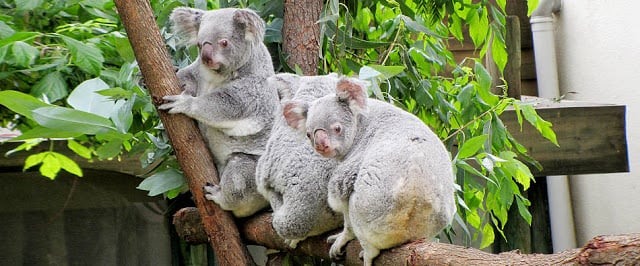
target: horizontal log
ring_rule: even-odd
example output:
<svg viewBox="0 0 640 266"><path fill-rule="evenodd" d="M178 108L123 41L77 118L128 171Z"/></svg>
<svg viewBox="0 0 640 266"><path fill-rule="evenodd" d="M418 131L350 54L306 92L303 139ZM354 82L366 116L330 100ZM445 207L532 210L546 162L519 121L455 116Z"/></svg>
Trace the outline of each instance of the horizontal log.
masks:
<svg viewBox="0 0 640 266"><path fill-rule="evenodd" d="M563 265L567 264L576 265L610 264L625 265L637 265L640 261L640 234L627 234L625 235L599 236L594 238L581 248L554 254L522 254L518 251L506 252L498 254L487 253L478 249L443 243L426 242L421 240L408 243L391 249L385 250L374 260L374 265ZM290 249L271 227L271 213L262 213L239 221L239 227L243 238L249 244L256 244L272 249L290 252L294 254L311 256L325 259L329 259L328 254L330 245L326 241L326 237L332 233L320 236L312 237L300 243L297 249ZM345 255L344 265L362 265L359 255L361 249L359 243L355 240L347 245ZM186 208L181 210L182 214L174 216L174 224L181 223L181 219L188 216L192 219L189 223L193 225L198 213L195 209ZM191 226L188 230L203 230ZM184 215L185 212L196 214L196 216ZM179 235L183 234L180 228L176 227Z"/></svg>
<svg viewBox="0 0 640 266"><path fill-rule="evenodd" d="M629 172L627 149L625 119L626 109L625 105L598 104L563 100L559 102L532 97L524 97L523 101L532 103L540 116L553 124L553 129L558 137L559 148L543 138L529 123L525 121L521 131L514 111L505 111L501 116L505 125L514 137L528 149L530 155L539 162L543 167L542 171L532 170L536 176Z"/></svg>

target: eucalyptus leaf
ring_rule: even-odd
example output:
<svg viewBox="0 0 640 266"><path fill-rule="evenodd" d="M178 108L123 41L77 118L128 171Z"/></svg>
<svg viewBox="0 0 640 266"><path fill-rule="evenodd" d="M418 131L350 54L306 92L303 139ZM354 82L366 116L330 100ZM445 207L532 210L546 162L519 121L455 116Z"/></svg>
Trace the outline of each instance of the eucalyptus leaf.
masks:
<svg viewBox="0 0 640 266"><path fill-rule="evenodd" d="M146 178L138 185L137 189L149 191L148 196L155 196L180 187L184 185L186 182L182 174L174 169L171 168L166 170L158 172Z"/></svg>
<svg viewBox="0 0 640 266"><path fill-rule="evenodd" d="M68 88L65 80L60 72L56 71L49 73L39 81L35 84L31 91L31 94L37 97L41 97L44 96L50 102L54 102L58 100L62 99L68 95Z"/></svg>
<svg viewBox="0 0 640 266"><path fill-rule="evenodd" d="M54 106L49 107L42 107L33 111L33 118L41 125L48 128L63 131L68 131L69 129L86 134L95 134L106 131L115 131L116 129L110 120L94 114L69 108Z"/></svg>
<svg viewBox="0 0 640 266"><path fill-rule="evenodd" d="M33 111L38 108L51 106L53 106L43 102L32 96L21 92L10 90L0 91L0 105L2 105L14 112L33 120Z"/></svg>
<svg viewBox="0 0 640 266"><path fill-rule="evenodd" d="M87 80L79 84L70 94L67 99L67 103L76 109L98 115L107 118L109 117L115 106L115 101L106 96L102 95L98 92L109 88L109 85L99 78L96 78Z"/></svg>

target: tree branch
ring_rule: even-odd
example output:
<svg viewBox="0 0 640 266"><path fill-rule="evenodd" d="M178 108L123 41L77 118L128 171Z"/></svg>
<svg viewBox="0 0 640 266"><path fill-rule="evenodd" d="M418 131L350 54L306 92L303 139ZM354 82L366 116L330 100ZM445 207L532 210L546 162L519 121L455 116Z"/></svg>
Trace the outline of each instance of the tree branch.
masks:
<svg viewBox="0 0 640 266"><path fill-rule="evenodd" d="M601 264L634 265L640 263L640 234L628 234L624 235L598 236L589 241L584 247L554 254L522 254L517 251L506 252L498 254L488 253L477 249L449 244L420 241L411 242L398 247L383 251L374 261L375 265L520 265L586 265ZM261 245L271 249L275 249L293 253L328 259L330 245L326 241L326 237L334 232L320 236L312 237L298 244L298 247L294 250L288 247L271 227L271 213L261 213L240 222L239 227L243 237L248 243ZM363 261L359 260L360 246L357 241L351 241L346 248L344 265L361 265ZM198 220L196 208L185 208L173 217L179 235L184 239L184 213L191 213L190 218L193 222ZM190 227L191 234L203 228Z"/></svg>
<svg viewBox="0 0 640 266"><path fill-rule="evenodd" d="M210 152L204 142L194 121L183 115L169 115L165 112L159 112L160 118L171 141L181 167L187 180L195 202L211 244L220 265L251 265L252 261L247 250L243 245L231 214L222 210L216 205L205 199L202 187L209 181L217 184L219 180ZM115 0L116 7L126 30L144 79L156 107L162 103L162 96L180 94L179 84L163 40L161 36L148 0Z"/></svg>

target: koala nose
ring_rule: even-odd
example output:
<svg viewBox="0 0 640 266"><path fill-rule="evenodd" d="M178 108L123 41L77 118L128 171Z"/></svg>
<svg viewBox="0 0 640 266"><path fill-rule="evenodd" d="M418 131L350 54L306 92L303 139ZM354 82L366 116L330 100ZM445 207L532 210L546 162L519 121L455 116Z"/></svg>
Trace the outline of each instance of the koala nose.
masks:
<svg viewBox="0 0 640 266"><path fill-rule="evenodd" d="M202 61L207 67L214 70L218 70L220 67L220 63L215 61L214 56L214 47L211 43L207 42L206 42L202 45L201 49L201 53L200 51Z"/></svg>
<svg viewBox="0 0 640 266"><path fill-rule="evenodd" d="M314 141L314 149L319 152L319 153L324 154L329 152L330 148L329 136L325 130L316 130L313 137Z"/></svg>

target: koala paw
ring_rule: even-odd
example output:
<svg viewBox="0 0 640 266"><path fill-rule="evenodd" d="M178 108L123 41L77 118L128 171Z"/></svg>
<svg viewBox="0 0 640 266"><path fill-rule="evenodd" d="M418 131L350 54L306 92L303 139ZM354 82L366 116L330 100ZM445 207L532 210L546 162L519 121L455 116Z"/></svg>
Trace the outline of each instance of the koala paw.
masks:
<svg viewBox="0 0 640 266"><path fill-rule="evenodd" d="M163 97L163 99L166 103L163 104L159 106L158 105L158 109L163 110L167 110L169 114L183 113L187 113L191 106L191 102L194 97L187 92L183 92L182 94L176 95L168 95Z"/></svg>
<svg viewBox="0 0 640 266"><path fill-rule="evenodd" d="M219 203L221 199L222 195L221 188L219 185L212 184L208 184L204 186L205 194L205 198L214 202Z"/></svg>
<svg viewBox="0 0 640 266"><path fill-rule="evenodd" d="M344 255L344 251L342 249L346 244L350 240L345 236L344 232L331 236L327 238L327 242L332 243L333 243L330 248L329 254L331 259L334 260L340 260L342 259Z"/></svg>

